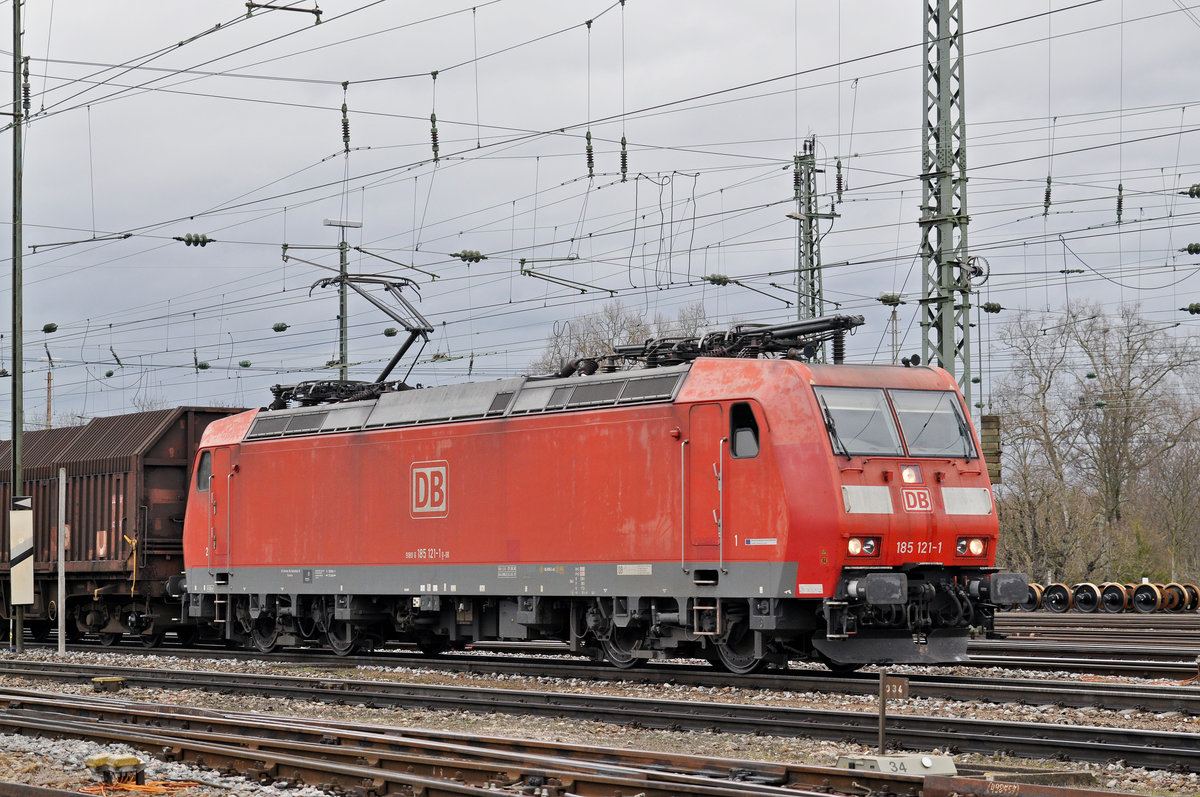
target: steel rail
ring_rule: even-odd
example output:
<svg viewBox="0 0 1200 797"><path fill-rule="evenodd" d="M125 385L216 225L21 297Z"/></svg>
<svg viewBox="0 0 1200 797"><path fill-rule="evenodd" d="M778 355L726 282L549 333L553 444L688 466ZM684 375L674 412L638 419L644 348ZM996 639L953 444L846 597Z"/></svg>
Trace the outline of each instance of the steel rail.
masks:
<svg viewBox="0 0 1200 797"><path fill-rule="evenodd" d="M26 715L10 710L0 716L0 726L10 732L36 737L71 737L123 743L140 749L164 751L169 758L186 760L204 768L217 763L229 772L263 778L309 778L325 787L360 788L367 784L381 793L391 793L393 785L403 790L431 795L495 795L493 790L401 773L390 773L374 767L315 761L309 756L288 754L277 751L259 752L239 738L212 737L218 741L191 739L173 733L84 718L56 718L35 713Z"/></svg>
<svg viewBox="0 0 1200 797"><path fill-rule="evenodd" d="M1099 664L1088 660L1039 657L1024 659L994 656L977 658L976 665L1042 670L1082 672L1174 680L1175 684L1100 683L1047 679L938 675L905 672L911 683L913 696L952 700L1100 708L1110 710L1180 711L1200 716L1200 685L1186 685L1197 676L1197 664L1137 661ZM665 683L704 686L737 684L740 688L869 695L878 694L878 674L866 673L832 674L822 669L771 671L759 674L735 676L714 670L711 666L664 662L628 670L572 659L556 659L452 653L432 658L399 651L365 657L335 657L312 652L316 655L272 654L270 662L313 664L317 662L332 669L351 669L356 666L434 669L450 672L487 673L642 683ZM211 658L262 661L262 655L222 652Z"/></svg>
<svg viewBox="0 0 1200 797"><path fill-rule="evenodd" d="M732 760L658 754L474 738L385 727L155 705L9 689L0 698L8 707L0 717L0 728L13 731L82 736L147 744L150 733L156 746L172 750L179 757L214 759L228 767L241 767L255 778L298 777L325 783L332 772L335 786L356 787L362 773L351 769L329 769L326 764L370 766L384 771L390 784L392 772L438 780L451 773L456 781L483 787L526 785L557 787L593 795L637 792L652 797L666 797L683 793L712 797L773 796L835 792L858 795L866 782L873 791L916 797L922 778L817 767L801 767ZM294 757L321 763L305 769L295 767ZM241 748L242 754L232 756L221 747Z"/></svg>
<svg viewBox="0 0 1200 797"><path fill-rule="evenodd" d="M1157 658L1150 664L1154 676L1173 678L1184 669L1193 668L1200 655L1200 628L1193 636L1165 637L1151 630L1135 637L1126 632L1108 632L1097 626L1072 633L1016 627L1004 629L1009 637L973 640L968 644L969 660L955 663L957 667L1009 666L1013 668L1049 669L1037 662L1049 656L1062 668L1075 672L1112 673L1132 672L1128 664L1145 662L1150 652ZM315 659L335 659L330 651L319 648L282 649L268 655L251 651L233 651L223 647L145 648L127 644L118 648L104 647L105 651L133 655L148 653L167 655L267 659L274 661L311 661ZM588 660L570 652L565 644L548 642L525 643L480 643L467 648L471 653L484 651L516 654L560 656L588 667ZM419 657L408 647L386 647L369 654L336 659L345 666L396 657ZM72 649L95 650L99 647L86 641L71 644ZM32 640L26 643L27 648L54 647ZM667 661L662 666L672 666L674 662Z"/></svg>
<svg viewBox="0 0 1200 797"><path fill-rule="evenodd" d="M61 666L0 662L0 672L58 680L86 680L98 673L123 676L129 683L147 687L245 691L253 694L287 698L439 710L467 710L573 718L678 730L716 730L732 733L847 739L870 746L876 738L878 717L872 713L650 699L372 681L172 670L161 672L140 668L116 668L94 665ZM1193 734L1135 729L1031 723L892 714L887 729L894 746L914 750L951 749L984 754L1004 753L1041 759L1051 749L1070 760L1101 762L1123 760L1131 766L1177 769L1200 772L1200 749Z"/></svg>

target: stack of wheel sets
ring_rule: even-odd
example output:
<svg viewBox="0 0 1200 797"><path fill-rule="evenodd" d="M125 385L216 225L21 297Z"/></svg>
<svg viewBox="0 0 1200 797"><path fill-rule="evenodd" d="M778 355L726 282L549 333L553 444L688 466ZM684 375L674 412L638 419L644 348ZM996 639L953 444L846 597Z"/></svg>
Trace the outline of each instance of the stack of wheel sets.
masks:
<svg viewBox="0 0 1200 797"><path fill-rule="evenodd" d="M1017 606L1026 611L1047 610L1054 613L1063 613L1073 610L1085 613L1105 612L1109 613L1132 612L1141 613L1168 612L1172 613L1195 612L1200 605L1200 588L1190 583L1142 584L1109 582L1098 584L1084 582L1072 586L1062 583L1056 583L1046 586L1030 583L1027 600Z"/></svg>

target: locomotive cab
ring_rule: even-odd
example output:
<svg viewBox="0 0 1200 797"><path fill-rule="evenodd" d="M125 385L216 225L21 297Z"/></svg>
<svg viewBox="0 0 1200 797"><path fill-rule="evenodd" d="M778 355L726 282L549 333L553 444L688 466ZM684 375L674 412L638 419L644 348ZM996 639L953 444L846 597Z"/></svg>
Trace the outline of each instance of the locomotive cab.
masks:
<svg viewBox="0 0 1200 797"><path fill-rule="evenodd" d="M859 661L868 648L877 659L896 661L965 661L968 629L991 629L995 606L1019 602L1027 591L1024 575L993 572L998 524L990 484L960 396L949 375L937 368L895 369L895 376L874 385L814 384L813 391L833 456L834 477L841 493L843 514L840 535L845 564L832 595L822 602L826 633L814 636L814 647L833 662Z"/></svg>

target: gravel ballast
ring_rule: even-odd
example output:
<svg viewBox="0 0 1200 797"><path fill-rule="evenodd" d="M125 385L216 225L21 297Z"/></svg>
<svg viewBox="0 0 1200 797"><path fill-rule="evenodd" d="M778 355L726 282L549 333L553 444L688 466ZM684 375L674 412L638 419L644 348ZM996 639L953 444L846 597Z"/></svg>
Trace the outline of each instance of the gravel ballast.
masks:
<svg viewBox="0 0 1200 797"><path fill-rule="evenodd" d="M858 745L808 739L632 729L603 723L452 711L410 710L334 705L267 697L213 694L199 691L128 688L120 693L123 699L279 715L334 719L391 726L441 730L480 736L503 736L609 747L830 766L842 755L871 755L876 750ZM304 665L256 660L198 659L158 655L125 655L118 653L69 652L64 658L50 652L34 651L23 654L22 659L142 667L289 674L309 677L371 679L681 700L748 703L870 712L877 707L872 696L747 689L730 686L701 687L447 672L434 669L390 667L384 664L355 668L323 667L320 661ZM889 713L1154 729L1193 733L1200 731L1200 718L1181 714L984 703L917 698L889 703ZM93 780L82 761L96 752L121 752L117 748L69 740L55 741L0 734L0 781L74 789ZM1087 771L1093 778L1092 788L1141 793L1200 796L1198 775L1128 768L1119 762L1101 765L956 754L958 767ZM284 794L314 797L321 791L292 784L263 785L175 763L159 762L135 752L147 762L147 778L163 780L193 780L203 784L177 793L186 797L238 794ZM6 686L70 693L91 693L91 687L5 677ZM974 676L1078 678L1074 676L972 670ZM938 668L949 675L955 668Z"/></svg>

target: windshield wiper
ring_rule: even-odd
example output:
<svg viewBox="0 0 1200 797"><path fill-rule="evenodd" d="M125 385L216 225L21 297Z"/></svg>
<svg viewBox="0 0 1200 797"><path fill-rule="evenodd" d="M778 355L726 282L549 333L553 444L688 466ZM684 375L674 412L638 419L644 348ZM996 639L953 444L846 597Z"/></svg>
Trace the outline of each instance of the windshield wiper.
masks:
<svg viewBox="0 0 1200 797"><path fill-rule="evenodd" d="M960 414L952 408L952 411L955 416L961 438L964 444L964 454L966 462L971 462L974 457L972 439L969 428Z"/></svg>
<svg viewBox="0 0 1200 797"><path fill-rule="evenodd" d="M818 396L822 407L826 427L832 441L842 454L848 461L853 460L837 431L835 422L829 409L824 396Z"/></svg>

